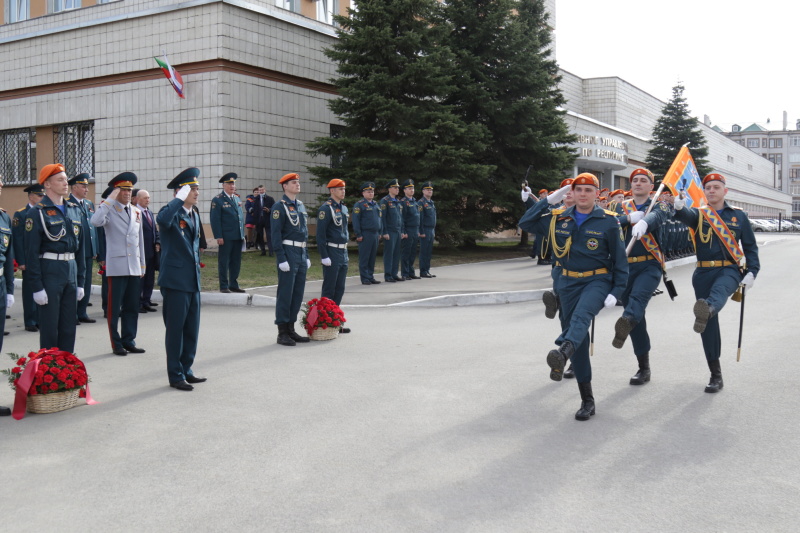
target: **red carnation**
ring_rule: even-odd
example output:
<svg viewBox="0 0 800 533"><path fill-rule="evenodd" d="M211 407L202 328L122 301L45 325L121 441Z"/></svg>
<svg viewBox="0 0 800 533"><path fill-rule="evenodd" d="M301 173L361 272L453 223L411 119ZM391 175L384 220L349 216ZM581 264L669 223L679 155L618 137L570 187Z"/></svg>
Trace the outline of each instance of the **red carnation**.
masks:
<svg viewBox="0 0 800 533"><path fill-rule="evenodd" d="M58 390L59 387L57 383L51 383L49 387L50 389L50 390L54 391Z"/></svg>
<svg viewBox="0 0 800 533"><path fill-rule="evenodd" d="M19 365L21 366L26 364L27 358L23 357L17 361L17 365Z"/></svg>
<svg viewBox="0 0 800 533"><path fill-rule="evenodd" d="M81 389L79 392L79 397L81 398L85 398L86 396L86 391L85 389Z"/></svg>
<svg viewBox="0 0 800 533"><path fill-rule="evenodd" d="M15 367L10 371L14 374L18 374L22 372L22 369L19 367Z"/></svg>
<svg viewBox="0 0 800 533"><path fill-rule="evenodd" d="M53 382L54 378L51 374L48 374L43 377L44 382L49 383Z"/></svg>

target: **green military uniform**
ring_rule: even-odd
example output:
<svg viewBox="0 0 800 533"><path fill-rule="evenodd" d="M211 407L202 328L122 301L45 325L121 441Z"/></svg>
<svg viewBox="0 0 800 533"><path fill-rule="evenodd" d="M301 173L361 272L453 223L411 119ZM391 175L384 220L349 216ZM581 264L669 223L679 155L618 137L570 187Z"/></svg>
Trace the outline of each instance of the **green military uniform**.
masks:
<svg viewBox="0 0 800 533"><path fill-rule="evenodd" d="M223 244L219 245L218 254L218 270L220 290L224 292L245 292L239 287L238 278L241 267L242 250L244 239L244 217L240 199L237 195L230 196L223 191L211 200L210 221L214 237L218 239L223 239ZM234 183L238 176L234 173L228 173L220 179L220 183Z"/></svg>
<svg viewBox="0 0 800 533"><path fill-rule="evenodd" d="M353 209L352 221L354 233L357 240L359 253L359 273L362 284L381 284L374 277L374 270L380 236L382 211L378 203L373 200L363 198L354 204ZM374 190L375 182L364 182L361 187L361 191Z"/></svg>
<svg viewBox="0 0 800 533"><path fill-rule="evenodd" d="M430 268L435 237L435 229L437 221L437 213L434 201L423 196L418 202L420 210L420 232L419 261L420 277L427 278L436 277L430 273ZM431 182L426 182L422 185L424 191L427 189L433 190L433 186Z"/></svg>
<svg viewBox="0 0 800 533"><path fill-rule="evenodd" d="M84 289L84 298L78 302L77 311L77 319L82 322L96 322L88 317L87 309L91 296L92 275L93 261L97 255L98 249L98 241L97 230L90 220L95 211L95 206L92 201L86 198L81 201L71 193L69 199L77 205L81 215L82 230L85 237L84 256L85 256ZM68 181L69 185L83 184L88 186L91 176L86 173L81 173Z"/></svg>
<svg viewBox="0 0 800 533"><path fill-rule="evenodd" d="M33 300L28 270L21 268L22 276L22 298L24 325L27 331L38 331L39 322L38 319L38 307ZM24 268L25 264L25 222L28 210L32 207L31 204L26 204L26 206L16 211L12 221L12 232L13 238L14 256L19 266ZM38 195L39 199L44 195L44 187L38 183L25 188L24 192Z"/></svg>

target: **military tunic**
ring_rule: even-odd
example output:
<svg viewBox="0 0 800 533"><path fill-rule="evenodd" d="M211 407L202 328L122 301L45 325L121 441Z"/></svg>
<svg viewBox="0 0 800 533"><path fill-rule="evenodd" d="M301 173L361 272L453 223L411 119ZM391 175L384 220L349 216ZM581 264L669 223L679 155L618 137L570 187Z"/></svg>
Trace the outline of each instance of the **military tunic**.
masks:
<svg viewBox="0 0 800 533"><path fill-rule="evenodd" d="M292 201L288 196L283 195L282 199L274 204L271 210L271 221L270 228L272 241L277 264L288 262L290 269L287 273L278 268L278 283L275 324L292 324L297 321L297 316L304 300L304 290L308 265L308 256L307 245L308 231L307 227L308 215L304 204L298 199Z"/></svg>
<svg viewBox="0 0 800 533"><path fill-rule="evenodd" d="M84 285L84 298L78 302L77 311L77 318L88 318L87 310L91 295L93 259L97 254L98 242L96 227L89 222L95 211L95 205L87 197L81 202L71 194L69 198L78 208L81 216L81 226L86 239L84 249L85 262Z"/></svg>
<svg viewBox="0 0 800 533"><path fill-rule="evenodd" d="M5 211L0 207L0 333L4 331L7 308L7 294L14 294L14 249L11 219ZM0 338L0 350L2 350L3 340L4 339Z"/></svg>
<svg viewBox="0 0 800 533"><path fill-rule="evenodd" d="M420 275L425 274L430 274L430 267L435 236L435 229L437 221L437 213L435 204L433 200L423 197L418 202L420 209L420 234L425 236L420 236L419 259L419 263Z"/></svg>
<svg viewBox="0 0 800 533"><path fill-rule="evenodd" d="M332 300L340 306L345 289L345 285L349 262L347 247L349 236L347 225L349 216L346 205L335 202L331 197L322 206L319 210L317 220L317 244L321 259L330 258L331 266L323 266L323 280L321 296Z"/></svg>
<svg viewBox="0 0 800 533"><path fill-rule="evenodd" d="M414 264L416 260L418 251L421 215L420 217L421 208L415 198L411 197L405 197L401 199L402 207L404 233L408 236L401 240L401 275L405 278L410 278L415 275L415 269Z"/></svg>
<svg viewBox="0 0 800 533"><path fill-rule="evenodd" d="M400 261L401 234L405 233L403 222L403 209L402 204L398 198L392 198L389 194L379 201L382 214L381 221L381 233L384 237L388 236L388 240L384 240L384 250L383 255L385 280L399 279L398 272Z"/></svg>
<svg viewBox="0 0 800 533"><path fill-rule="evenodd" d="M218 267L219 285L221 290L233 288L239 289L238 278L241 267L242 247L244 239L244 216L239 196L228 196L224 191L212 199L210 215L211 228L215 238L223 240L223 244L218 247Z"/></svg>
<svg viewBox="0 0 800 533"><path fill-rule="evenodd" d="M352 219L353 228L356 239L361 238L358 242L359 256L359 272L362 283L374 281L374 270L378 247L381 228L381 218L382 212L378 203L363 198L354 204Z"/></svg>
<svg viewBox="0 0 800 533"><path fill-rule="evenodd" d="M14 257L20 267L25 266L25 222L30 205L26 203L26 206L16 211L12 221L12 241L14 252ZM28 271L21 268L22 276L22 298L24 325L27 327L35 327L39 325L38 316L38 307L33 300Z"/></svg>

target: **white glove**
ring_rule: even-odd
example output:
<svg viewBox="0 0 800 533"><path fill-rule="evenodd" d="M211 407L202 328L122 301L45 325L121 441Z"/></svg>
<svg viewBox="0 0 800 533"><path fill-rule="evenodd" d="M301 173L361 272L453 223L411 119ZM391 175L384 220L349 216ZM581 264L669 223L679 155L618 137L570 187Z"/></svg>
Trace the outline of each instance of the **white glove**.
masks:
<svg viewBox="0 0 800 533"><path fill-rule="evenodd" d="M642 220L644 216L644 212L640 211L635 211L629 215L629 221L631 225L635 225L636 224Z"/></svg>
<svg viewBox="0 0 800 533"><path fill-rule="evenodd" d="M749 291L753 288L755 280L755 276L750 272L748 272L744 277L741 282L741 283L744 287L744 289Z"/></svg>
<svg viewBox="0 0 800 533"><path fill-rule="evenodd" d="M181 201L185 201L187 198L191 190L191 186L189 185L183 185L176 195L176 197L180 199Z"/></svg>
<svg viewBox="0 0 800 533"><path fill-rule="evenodd" d="M83 287L78 287L77 290L77 299L78 301L82 300L85 295L85 291Z"/></svg>
<svg viewBox="0 0 800 533"><path fill-rule="evenodd" d="M7 310L10 309L14 305L15 301L14 295L10 294L7 294L7 304L6 308Z"/></svg>
<svg viewBox="0 0 800 533"><path fill-rule="evenodd" d="M278 264L278 268L282 271L284 272L288 272L290 270L290 266L288 262L286 261L283 262Z"/></svg>
<svg viewBox="0 0 800 533"><path fill-rule="evenodd" d="M606 308L610 308L615 306L617 302L617 298L610 294L609 294L606 298L604 302L604 307Z"/></svg>
<svg viewBox="0 0 800 533"><path fill-rule="evenodd" d="M43 288L43 290L37 292L33 294L33 298L35 302L39 305L47 305L48 303L48 297L46 292Z"/></svg>
<svg viewBox="0 0 800 533"><path fill-rule="evenodd" d="M532 193L530 187L525 187L521 192L521 198L523 202L526 202L529 197Z"/></svg>
<svg viewBox="0 0 800 533"><path fill-rule="evenodd" d="M311 263L310 259L307 259L307 268L311 268Z"/></svg>
<svg viewBox="0 0 800 533"><path fill-rule="evenodd" d="M685 199L678 197L677 196L674 200L674 207L676 210L680 210L684 208L685 206Z"/></svg>
<svg viewBox="0 0 800 533"><path fill-rule="evenodd" d="M327 258L322 258L321 261L322 265L327 266L331 266L332 262L330 258L329 257Z"/></svg>
<svg viewBox="0 0 800 533"><path fill-rule="evenodd" d="M647 233L648 224L645 220L640 220L633 228L631 233L633 240L638 240Z"/></svg>
<svg viewBox="0 0 800 533"><path fill-rule="evenodd" d="M572 189L572 185L567 185L563 187L547 196L547 200L550 205L556 205L562 202L562 200L567 193Z"/></svg>

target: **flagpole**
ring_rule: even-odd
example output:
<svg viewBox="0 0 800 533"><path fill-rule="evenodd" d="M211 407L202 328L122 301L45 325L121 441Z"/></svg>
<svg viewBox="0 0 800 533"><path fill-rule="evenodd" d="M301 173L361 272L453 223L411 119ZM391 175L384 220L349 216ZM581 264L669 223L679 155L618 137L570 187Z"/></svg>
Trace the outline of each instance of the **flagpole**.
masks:
<svg viewBox="0 0 800 533"><path fill-rule="evenodd" d="M593 316L592 321L591 327L590 344L590 356L593 356L594 343L595 333L595 319Z"/></svg>
<svg viewBox="0 0 800 533"><path fill-rule="evenodd" d="M665 185L662 180L661 186L660 184L653 199L647 209L643 217L648 215L651 211L656 203L658 198L664 189ZM629 255L635 243L638 239L634 239L632 238L628 245L626 249L626 256Z"/></svg>

